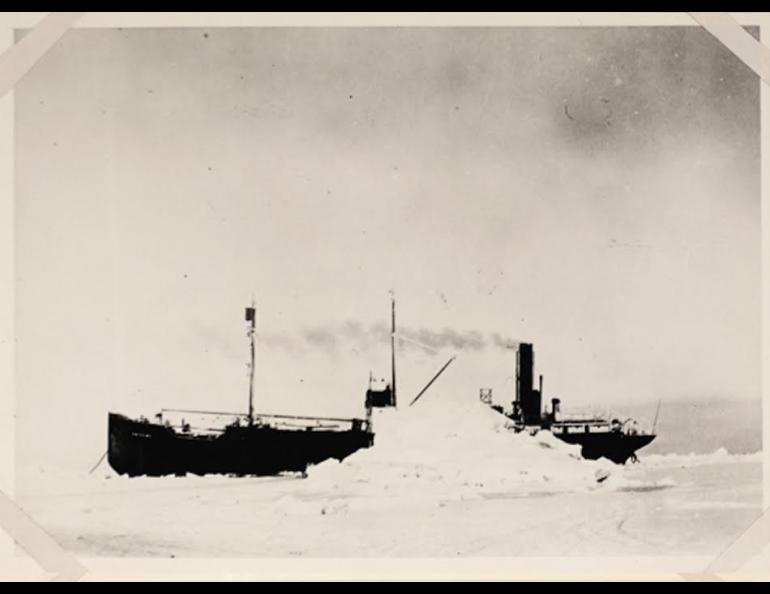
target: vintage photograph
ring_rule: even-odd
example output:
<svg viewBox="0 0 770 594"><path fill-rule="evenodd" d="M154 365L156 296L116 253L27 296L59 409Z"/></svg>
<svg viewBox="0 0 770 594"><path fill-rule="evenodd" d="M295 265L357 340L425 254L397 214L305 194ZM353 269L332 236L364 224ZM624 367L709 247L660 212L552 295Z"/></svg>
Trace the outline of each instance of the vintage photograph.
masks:
<svg viewBox="0 0 770 594"><path fill-rule="evenodd" d="M69 29L13 88L15 260L15 503L65 550L76 556L114 558L364 558L601 557L717 556L762 514L762 442L760 78L714 36L693 22L692 26L316 26L83 27ZM16 28L17 42L31 30Z"/></svg>

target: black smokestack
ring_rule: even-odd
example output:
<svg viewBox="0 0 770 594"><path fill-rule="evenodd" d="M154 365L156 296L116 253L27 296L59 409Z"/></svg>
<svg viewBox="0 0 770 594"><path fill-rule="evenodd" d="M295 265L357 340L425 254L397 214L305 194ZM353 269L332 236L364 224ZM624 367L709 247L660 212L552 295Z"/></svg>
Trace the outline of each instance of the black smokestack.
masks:
<svg viewBox="0 0 770 594"><path fill-rule="evenodd" d="M533 388L534 374L534 356L533 345L529 343L520 343L517 352L517 369L516 400L518 404L524 424L529 425L539 425L541 421L541 396L540 391Z"/></svg>

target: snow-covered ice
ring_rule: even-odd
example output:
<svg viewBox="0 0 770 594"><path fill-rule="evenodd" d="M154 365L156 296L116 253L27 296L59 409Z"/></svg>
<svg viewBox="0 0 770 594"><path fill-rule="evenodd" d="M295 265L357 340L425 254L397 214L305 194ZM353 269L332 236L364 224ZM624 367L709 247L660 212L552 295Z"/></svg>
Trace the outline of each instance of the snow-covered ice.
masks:
<svg viewBox="0 0 770 594"><path fill-rule="evenodd" d="M65 547L86 555L131 556L410 556L607 555L716 553L757 518L761 500L761 465L758 457L734 457L725 452L695 458L699 463L687 466L690 457L652 456L636 465L618 466L606 461L581 460L577 447L565 444L545 430L533 435L512 432L505 418L472 398L455 397L436 391L411 407L374 411L375 446L352 455L343 462L329 461L310 468L307 477L200 477L130 478L116 476L105 464L91 475L69 472L64 468L28 468L20 483L18 498L29 514Z"/></svg>

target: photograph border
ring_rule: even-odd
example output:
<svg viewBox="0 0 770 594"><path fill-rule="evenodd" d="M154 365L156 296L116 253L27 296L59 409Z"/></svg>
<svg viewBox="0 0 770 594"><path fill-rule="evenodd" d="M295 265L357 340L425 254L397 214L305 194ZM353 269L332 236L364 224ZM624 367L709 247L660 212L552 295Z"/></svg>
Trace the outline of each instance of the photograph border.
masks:
<svg viewBox="0 0 770 594"><path fill-rule="evenodd" d="M770 161L767 152L770 123L770 50L768 46L770 13L402 13L396 12L338 13L61 13L0 13L0 458L0 579L7 580L99 580L416 580L607 579L727 580L764 579L770 576L770 477L767 452L763 446L763 514L717 557L619 557L609 563L605 557L452 558L440 559L323 559L278 559L274 558L234 559L122 559L79 557L64 550L14 503L15 386L14 379L15 266L14 261L14 85L69 28L161 27L545 27L703 26L764 80L760 85L761 124L762 310L762 355L766 353L769 337L770 275L764 273L770 242L770 205L767 180ZM768 393L770 361L762 356L762 444L770 444L770 397ZM25 39L14 47L14 29L33 28ZM760 26L760 43L739 26ZM27 552L21 555L16 544Z"/></svg>

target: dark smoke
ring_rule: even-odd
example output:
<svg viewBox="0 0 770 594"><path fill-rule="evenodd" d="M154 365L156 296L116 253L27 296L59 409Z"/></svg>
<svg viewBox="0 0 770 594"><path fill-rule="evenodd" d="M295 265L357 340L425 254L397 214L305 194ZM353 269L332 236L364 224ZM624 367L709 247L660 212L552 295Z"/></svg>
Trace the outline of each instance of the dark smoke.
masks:
<svg viewBox="0 0 770 594"><path fill-rule="evenodd" d="M446 328L439 332L423 328L415 330L409 328L399 329L397 335L406 339L406 342L419 343L436 350L450 347L456 350L463 350L478 351L482 350L486 347L487 343L481 333L477 331L458 331L450 328Z"/></svg>
<svg viewBox="0 0 770 594"><path fill-rule="evenodd" d="M390 328L386 323L380 322L366 326L359 321L349 320L340 324L328 324L303 328L299 333L261 333L257 331L256 340L260 347L295 353L311 350L331 353L344 352L365 352L386 347L390 344ZM495 332L487 335L477 330L460 330L449 328L439 330L399 326L397 332L397 344L400 351L434 353L443 349L478 352L488 349L503 350L517 347L518 341ZM228 334L219 329L201 325L196 332L196 341L230 356L238 356L242 353L244 337Z"/></svg>
<svg viewBox="0 0 770 594"><path fill-rule="evenodd" d="M272 346L289 350L296 349L299 344L306 349L334 352L341 350L362 352L387 345L390 340L390 328L384 323L378 323L367 326L358 321L350 320L340 324L306 327L301 331L299 341L287 337L282 341L272 336L267 343ZM515 347L518 341L503 336L497 332L487 335L477 330L460 330L449 328L438 330L426 328L412 328L400 326L396 333L399 349L432 352L444 349L450 349L460 351L482 351L488 348L503 349Z"/></svg>

